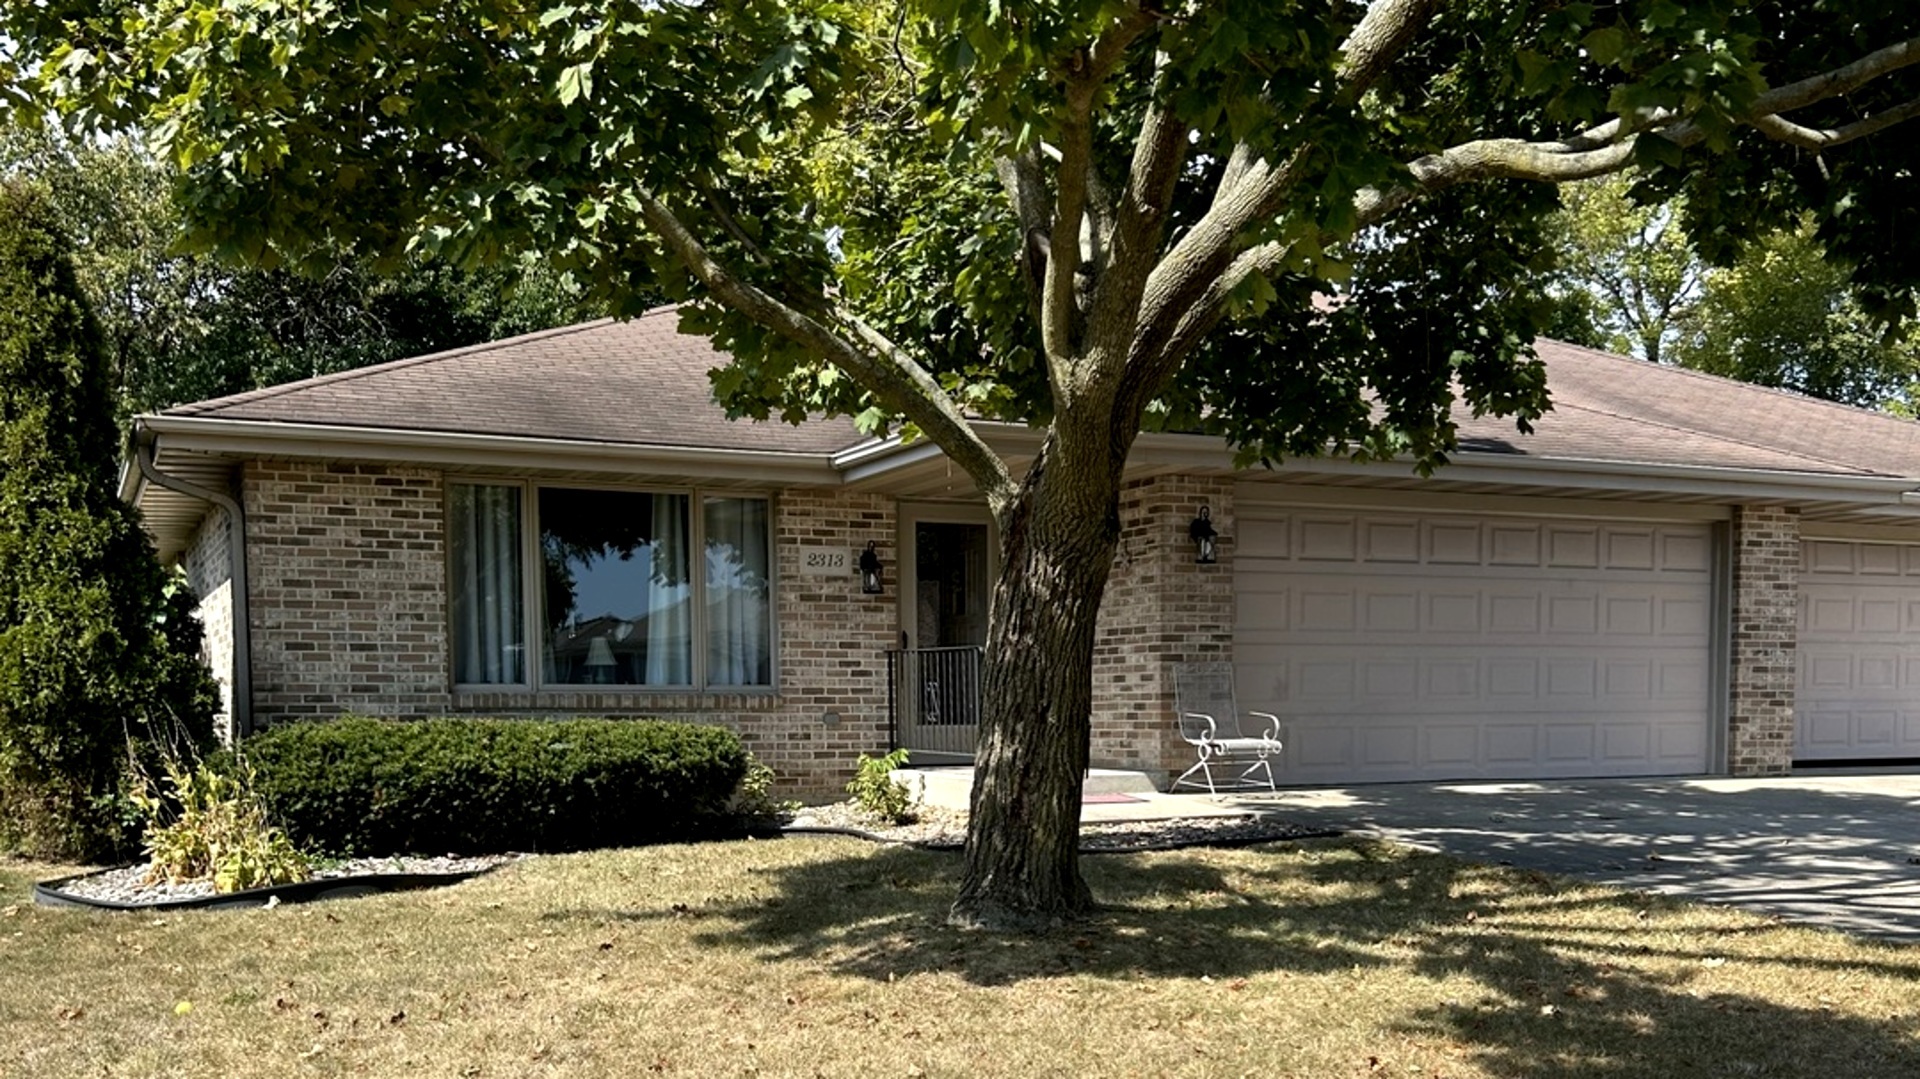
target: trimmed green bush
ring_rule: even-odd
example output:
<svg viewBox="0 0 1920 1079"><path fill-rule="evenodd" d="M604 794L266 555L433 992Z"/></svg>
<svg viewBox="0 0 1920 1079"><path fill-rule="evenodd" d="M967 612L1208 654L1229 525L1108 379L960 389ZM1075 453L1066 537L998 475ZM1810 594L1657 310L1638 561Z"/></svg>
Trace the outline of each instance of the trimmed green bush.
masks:
<svg viewBox="0 0 1920 1079"><path fill-rule="evenodd" d="M350 717L339 720L285 725L248 740L241 749L254 771L254 786L280 826L303 848L361 855L567 851L713 836L728 824L728 804L747 769L749 757L734 733L714 726L647 720L445 719L402 721Z"/></svg>

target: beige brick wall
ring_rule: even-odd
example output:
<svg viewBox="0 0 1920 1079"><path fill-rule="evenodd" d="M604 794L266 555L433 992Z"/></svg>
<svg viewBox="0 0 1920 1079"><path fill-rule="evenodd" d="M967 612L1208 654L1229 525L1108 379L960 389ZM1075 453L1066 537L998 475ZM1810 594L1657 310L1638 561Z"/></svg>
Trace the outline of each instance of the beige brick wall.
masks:
<svg viewBox="0 0 1920 1079"><path fill-rule="evenodd" d="M1737 506L1732 523L1732 596L1729 692L1728 770L1738 776L1784 775L1790 771L1794 744L1794 705L1798 611L1798 576L1801 559L1798 511L1789 507Z"/></svg>
<svg viewBox="0 0 1920 1079"><path fill-rule="evenodd" d="M1233 559L1235 528L1230 479L1164 475L1130 484L1122 491L1120 547L1102 608L1094 671L1094 717L1091 758L1096 766L1123 767L1176 774L1191 762L1192 751L1177 735L1171 667L1181 661L1231 660L1234 616ZM1219 538L1216 564L1198 565L1187 530L1202 504L1209 505Z"/></svg>
<svg viewBox="0 0 1920 1079"><path fill-rule="evenodd" d="M443 480L439 472L379 466L257 462L246 470L256 718L262 724L358 713L412 718L459 713L502 715L661 715L727 725L796 792L829 793L844 785L857 753L883 751L887 742L884 652L897 633L895 517L891 499L823 490L791 490L775 498L777 691L705 694L586 690L452 690L446 590ZM862 595L857 577L804 577L799 568L805 550L858 550L872 539L890 572L886 594Z"/></svg>
<svg viewBox="0 0 1920 1079"><path fill-rule="evenodd" d="M368 465L257 461L247 464L242 482L247 517L253 697L256 725L356 713L414 717L442 713L449 707L442 484L437 471Z"/></svg>
<svg viewBox="0 0 1920 1079"><path fill-rule="evenodd" d="M221 705L215 720L215 731L224 743L233 738L234 611L229 516L217 508L212 510L189 541L181 561L187 582L197 600L195 612L203 628L202 657L219 686Z"/></svg>

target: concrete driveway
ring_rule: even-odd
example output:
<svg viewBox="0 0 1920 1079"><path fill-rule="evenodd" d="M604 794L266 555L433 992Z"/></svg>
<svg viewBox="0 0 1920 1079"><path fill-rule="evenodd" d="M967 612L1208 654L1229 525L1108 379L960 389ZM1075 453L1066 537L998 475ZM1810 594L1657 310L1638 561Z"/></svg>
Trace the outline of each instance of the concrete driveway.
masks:
<svg viewBox="0 0 1920 1079"><path fill-rule="evenodd" d="M1233 797L1233 801L1299 821L1340 827L1477 860L1543 870L1700 900L1732 904L1850 931L1920 942L1920 773L1751 779L1710 778L1385 785L1290 790Z"/></svg>

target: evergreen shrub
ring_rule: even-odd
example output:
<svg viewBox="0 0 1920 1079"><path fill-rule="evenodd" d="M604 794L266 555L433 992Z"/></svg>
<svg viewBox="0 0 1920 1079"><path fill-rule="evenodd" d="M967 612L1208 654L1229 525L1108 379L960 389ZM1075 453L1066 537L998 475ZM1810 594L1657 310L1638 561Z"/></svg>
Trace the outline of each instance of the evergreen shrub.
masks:
<svg viewBox="0 0 1920 1079"><path fill-rule="evenodd" d="M708 837L730 828L728 806L748 768L749 758L734 732L714 726L651 720L573 719L566 720L453 718L412 721L350 718L282 725L245 741L241 751L271 816L301 848L362 856L579 850Z"/></svg>
<svg viewBox="0 0 1920 1079"><path fill-rule="evenodd" d="M0 180L0 848L48 858L91 859L122 854L133 836L127 824L126 769L128 750L185 732L197 743L209 738L215 690L198 658L177 650L198 648L198 630L184 606L167 607L163 576L134 512L117 498L120 441L114 419L112 383L101 333L75 280L71 257L42 192L23 182Z"/></svg>

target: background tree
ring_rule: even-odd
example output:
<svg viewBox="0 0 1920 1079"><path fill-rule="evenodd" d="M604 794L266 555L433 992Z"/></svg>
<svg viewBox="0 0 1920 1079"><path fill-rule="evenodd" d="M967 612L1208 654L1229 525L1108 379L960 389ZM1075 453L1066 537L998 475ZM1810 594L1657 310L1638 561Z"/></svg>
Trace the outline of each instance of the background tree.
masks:
<svg viewBox="0 0 1920 1079"><path fill-rule="evenodd" d="M186 733L199 742L208 740L217 690L198 660L195 628L166 606L160 571L133 512L118 500L116 488L117 437L107 356L44 193L16 182L0 181L0 845L55 858L90 858L109 852L120 842L116 800L130 744Z"/></svg>
<svg viewBox="0 0 1920 1079"><path fill-rule="evenodd" d="M317 254L313 273L258 269L181 249L186 224L173 201L173 177L129 134L105 140L73 140L42 126L0 134L0 174L29 178L49 189L58 224L73 240L75 273L103 328L121 417L278 383L510 336L595 317L569 280L533 257L465 272L427 259L405 259L389 274L360 261Z"/></svg>
<svg viewBox="0 0 1920 1079"><path fill-rule="evenodd" d="M988 638L979 764L956 921L992 925L1048 924L1091 905L1076 859L1080 777L1087 763L1095 619L1115 549L1124 462L1142 426L1180 426L1232 438L1246 463L1330 450L1439 466L1454 441L1453 406L1530 421L1547 407L1541 366L1526 354L1548 308L1538 286L1553 185L1641 166L1654 192L1682 192L1715 245L1812 207L1828 252L1854 262L1873 311L1897 309L1920 255L1887 242L1920 222L1899 177L1914 166L1915 140L1864 140L1920 113L1918 15L1895 0L1736 3L1354 0L916 0L858 7L831 0L445 0L436 4L49 0L0 15L25 116L52 107L77 124L147 124L181 173L190 223L201 244L274 265L338 244L384 260L423 250L471 263L540 250L624 314L651 288L698 300L683 318L737 358L715 376L720 399L738 415L853 412L872 430L897 422L932 440L977 483L1003 537ZM1045 435L1019 473L974 430L970 416L1026 419Z"/></svg>
<svg viewBox="0 0 1920 1079"><path fill-rule="evenodd" d="M1556 308L1545 335L1863 407L1902 405L1916 374L1916 343L1866 310L1857 295L1851 267L1826 255L1812 215L1760 231L1729 252L1730 265L1709 267L1688 236L1684 199L1644 206L1631 195L1635 177L1622 173L1562 187L1563 208L1547 231L1561 259L1552 293Z"/></svg>
<svg viewBox="0 0 1920 1079"><path fill-rule="evenodd" d="M1768 232L1746 245L1730 267L1707 269L1699 298L1677 318L1677 338L1670 356L1680 366L1863 407L1880 408L1902 403L1920 371L1920 344L1869 316L1855 294L1849 269L1826 257L1809 220L1799 227Z"/></svg>
<svg viewBox="0 0 1920 1079"><path fill-rule="evenodd" d="M1631 174L1615 174L1561 187L1562 212L1554 217L1548 232L1560 254L1563 280L1555 296L1577 313L1561 339L1631 354L1656 363L1669 360L1668 347L1679 332L1678 319L1699 296L1705 271L1681 224L1681 209L1673 204L1639 205L1630 196Z"/></svg>

